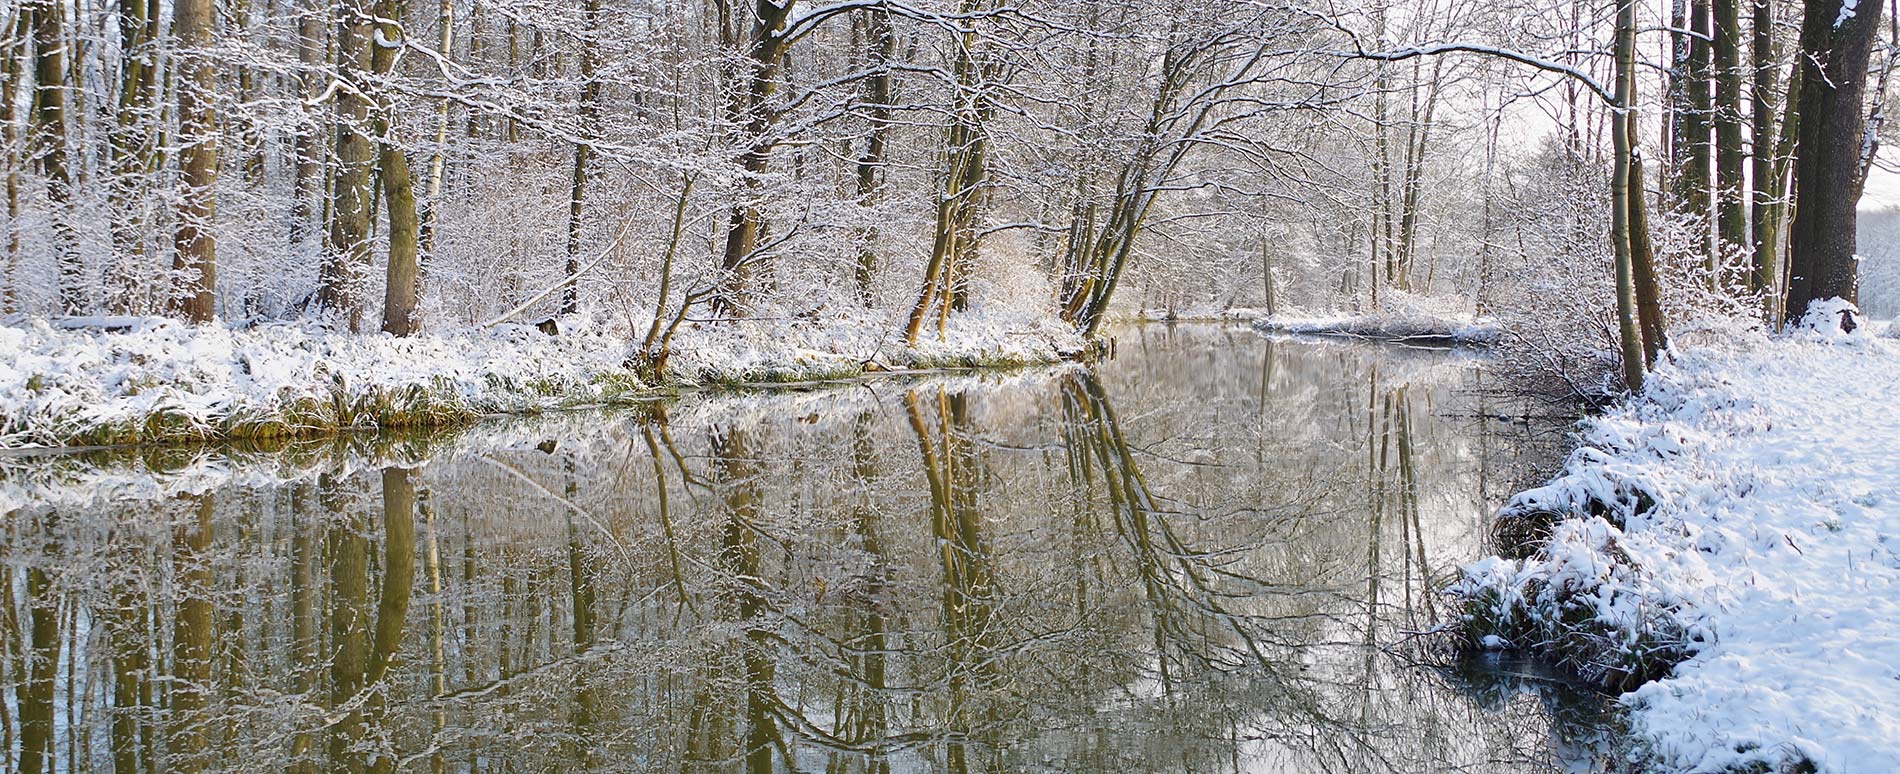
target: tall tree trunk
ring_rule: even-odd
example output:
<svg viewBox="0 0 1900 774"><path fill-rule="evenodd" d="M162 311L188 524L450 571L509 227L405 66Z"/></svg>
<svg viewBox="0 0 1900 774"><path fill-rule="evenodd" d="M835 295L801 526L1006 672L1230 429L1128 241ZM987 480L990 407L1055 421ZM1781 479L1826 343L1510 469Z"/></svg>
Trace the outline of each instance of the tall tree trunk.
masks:
<svg viewBox="0 0 1900 774"><path fill-rule="evenodd" d="M372 68L371 38L372 26L367 0L349 0L340 6L335 28L335 57L338 75L346 87L335 90L335 145L336 169L330 207L329 244L325 251L319 275L318 305L327 313L342 315L350 331L360 331L362 319L361 294L362 277L371 262L372 173L376 160L376 146L369 134L372 105L366 75Z"/></svg>
<svg viewBox="0 0 1900 774"><path fill-rule="evenodd" d="M770 0L757 0L752 14L734 16L733 0L715 0L722 47L741 55L738 64L726 72L725 118L735 132L743 177L738 196L729 213L721 259L718 292L711 302L715 316L741 316L749 307L750 279L763 221L758 199L760 179L768 168L775 139L769 136L773 121L767 103L776 92L782 61L790 42L780 34L797 3L789 0L780 5Z"/></svg>
<svg viewBox="0 0 1900 774"><path fill-rule="evenodd" d="M308 242L324 199L324 160L323 127L329 124L325 112L309 107L325 89L327 79L321 71L325 64L328 50L325 31L330 22L331 3L326 0L304 0L299 11L296 42L299 69L298 80L308 119L314 126L303 127L295 138L294 181L292 212L289 233L292 244L308 253Z"/></svg>
<svg viewBox="0 0 1900 774"><path fill-rule="evenodd" d="M445 172L450 123L450 98L446 95L437 101L435 143L429 161L420 236L418 277L416 281L418 298L426 276L427 266L436 257L436 236ZM455 0L439 0L438 11L439 35L437 45L437 53L447 61L454 61Z"/></svg>
<svg viewBox="0 0 1900 774"><path fill-rule="evenodd" d="M1753 149L1751 170L1753 185L1751 220L1752 272L1748 285L1752 291L1763 294L1765 318L1772 318L1779 281L1779 270L1776 259L1777 239L1775 222L1778 182L1775 150L1777 146L1775 107L1778 75L1775 63L1773 0L1752 0L1753 20L1751 56L1753 75L1751 97L1752 109L1751 116Z"/></svg>
<svg viewBox="0 0 1900 774"><path fill-rule="evenodd" d="M1410 290L1410 278L1417 251L1417 234L1420 218L1419 203L1422 191L1426 156L1430 142L1436 105L1439 98L1444 59L1439 58L1434 61L1421 109L1417 95L1416 68L1413 89L1412 120L1409 126L1406 145L1400 219L1397 287ZM1425 292L1430 290L1428 282Z"/></svg>
<svg viewBox="0 0 1900 774"><path fill-rule="evenodd" d="M1641 196L1640 190L1632 193L1631 187L1634 153L1632 132L1634 101L1635 0L1618 0L1615 45L1615 94L1618 109L1624 114L1612 116L1612 139L1614 150L1612 189L1612 231L1610 235L1615 256L1615 283L1621 358L1626 387L1632 392L1640 391L1644 383L1645 359L1636 301L1631 220L1632 199Z"/></svg>
<svg viewBox="0 0 1900 774"><path fill-rule="evenodd" d="M1632 149L1628 202L1632 277L1639 326L1643 342L1645 368L1653 368L1661 351L1667 347L1667 323L1661 307L1660 284L1655 266L1653 243L1649 226L1643 158ZM1634 146L1638 131L1638 125L1633 112L1624 118L1629 123L1625 130Z"/></svg>
<svg viewBox="0 0 1900 774"><path fill-rule="evenodd" d="M0 153L4 153L5 190L7 213L4 264L0 264L0 283L4 283L4 295L0 297L0 314L10 314L18 310L18 274L23 244L19 227L22 161L19 151L20 134L17 111L18 91L24 83L22 58L26 55L32 27L32 8L16 7L7 29L8 33L0 52L4 59L0 64L4 77L0 81Z"/></svg>
<svg viewBox="0 0 1900 774"><path fill-rule="evenodd" d="M1813 302L1836 298L1857 302L1856 234L1858 201L1840 192L1859 190L1861 141L1865 118L1863 103L1867 68L1884 3L1863 1L1843 9L1844 0L1806 0L1801 42L1802 80L1794 174L1796 203L1790 235L1790 276L1785 313L1789 321L1799 321ZM1843 319L1842 326L1852 328L1854 321Z"/></svg>
<svg viewBox="0 0 1900 774"><path fill-rule="evenodd" d="M406 153L396 142L395 106L389 96L378 97L375 127L380 140L378 167L388 214L388 254L383 312L381 330L399 336L409 336L420 329L417 318L419 257L419 224L412 178ZM372 70L380 78L393 70L396 48L403 40L402 20L406 18L406 0L381 0L378 5L378 37L391 45L375 45L372 57Z"/></svg>
<svg viewBox="0 0 1900 774"><path fill-rule="evenodd" d="M52 209L55 260L57 264L60 311L65 314L82 314L85 310L86 299L84 269L79 252L72 209L73 177L68 166L67 137L65 115L68 72L64 57L68 45L63 32L61 4L58 0L35 0L26 8L31 11L35 54L35 94L31 145L45 177L48 196Z"/></svg>
<svg viewBox="0 0 1900 774"><path fill-rule="evenodd" d="M601 87L598 77L599 57L597 37L600 29L601 0L587 0L584 10L585 36L579 58L582 84L578 107L582 138L574 147L567 230L565 277L570 278L563 292L561 313L571 315L579 311L579 282L571 279L581 271L580 256L585 188L588 176L588 165L594 149L591 142L599 133L599 106Z"/></svg>
<svg viewBox="0 0 1900 774"><path fill-rule="evenodd" d="M1711 143L1711 126L1714 101L1710 82L1711 56L1709 0L1691 0L1689 21L1692 34L1689 45L1689 55L1684 74L1689 109L1680 116L1679 152L1684 158L1677 179L1677 197L1684 212L1697 220L1699 231L1693 241L1694 254L1700 256L1712 282L1714 265L1709 236L1713 215L1711 189L1713 166L1713 147Z"/></svg>
<svg viewBox="0 0 1900 774"><path fill-rule="evenodd" d="M153 99L155 47L148 35L152 18L158 11L156 0L121 0L118 15L120 58L118 118L110 146L112 179L109 184L111 233L113 245L106 284L112 308L120 314L137 310L139 264L143 262L147 241L139 206L146 179L156 168L157 150L153 141Z"/></svg>
<svg viewBox="0 0 1900 774"><path fill-rule="evenodd" d="M204 50L212 40L213 0L175 0L174 30L184 51L176 95L179 119L181 187L175 243L174 268L180 275L181 284L175 292L175 306L182 318L199 323L212 321L215 313L216 245L213 229L216 212L216 186L218 171L218 129L211 104L214 87L214 68Z"/></svg>
<svg viewBox="0 0 1900 774"><path fill-rule="evenodd" d="M1741 54L1743 41L1739 13L1739 0L1713 0L1713 58L1715 85L1714 123L1715 127L1717 260L1726 268L1748 254L1747 197L1744 178L1745 158L1742 105L1743 77ZM1744 288L1740 273L1725 268L1720 282L1728 288Z"/></svg>
<svg viewBox="0 0 1900 774"><path fill-rule="evenodd" d="M880 7L863 18L868 45L868 67L875 72L866 82L865 96L868 127L865 150L857 164L856 189L858 206L868 209L876 203L881 188L887 137L893 113L891 63L895 53L895 37L887 8ZM873 306L875 299L874 281L878 263L877 244L879 228L873 223L864 227L857 236L859 242L855 276L859 301L866 308Z"/></svg>

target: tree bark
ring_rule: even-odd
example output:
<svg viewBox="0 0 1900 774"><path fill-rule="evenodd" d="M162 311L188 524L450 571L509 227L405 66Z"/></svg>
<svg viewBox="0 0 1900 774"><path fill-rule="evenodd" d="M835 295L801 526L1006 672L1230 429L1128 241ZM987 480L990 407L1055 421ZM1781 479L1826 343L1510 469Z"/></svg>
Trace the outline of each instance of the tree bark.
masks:
<svg viewBox="0 0 1900 774"><path fill-rule="evenodd" d="M1620 115L1612 116L1612 140L1615 154L1612 183L1612 226L1611 239L1615 256L1615 284L1622 367L1627 389L1634 393L1642 389L1646 370L1642 336L1637 315L1634 273L1631 218L1633 154L1632 134L1634 93L1635 0L1618 0L1615 46L1615 94Z"/></svg>
<svg viewBox="0 0 1900 774"><path fill-rule="evenodd" d="M1778 88L1775 62L1773 0L1752 0L1753 15L1751 116L1753 149L1751 170L1753 183L1751 225L1752 273L1748 285L1752 291L1762 294L1766 307L1764 315L1771 318L1779 277L1776 256L1776 229L1775 224L1777 197L1775 96Z"/></svg>
<svg viewBox="0 0 1900 774"><path fill-rule="evenodd" d="M1715 217L1719 262L1725 267L1719 280L1726 288L1739 289L1746 286L1739 273L1727 268L1748 254L1747 198L1744 179L1745 157L1742 106L1743 72L1741 62L1742 35L1739 16L1739 0L1713 0L1713 61L1715 81L1714 111L1716 176L1716 208Z"/></svg>
<svg viewBox="0 0 1900 774"><path fill-rule="evenodd" d="M138 264L143 261L147 240L138 201L149 175L156 169L157 151L154 140L152 107L155 82L154 47L149 36L151 23L158 9L155 0L121 0L118 14L120 62L118 117L110 145L112 178L108 186L111 229L113 247L106 285L114 311L131 314L136 308Z"/></svg>
<svg viewBox="0 0 1900 774"><path fill-rule="evenodd" d="M1863 1L1844 12L1842 0L1807 0L1802 32L1802 80L1794 174L1796 203L1790 235L1791 266L1785 314L1791 323L1805 316L1811 303L1836 298L1856 303L1858 278L1856 260L1857 201L1840 193L1860 188L1860 147L1865 118L1863 102L1868 64L1884 3ZM1842 326L1851 329L1854 321L1843 319Z"/></svg>
<svg viewBox="0 0 1900 774"><path fill-rule="evenodd" d="M775 139L769 136L773 120L766 104L777 91L782 60L790 41L779 35L796 5L796 0L785 0L782 6L770 0L757 0L751 19L734 18L731 0L715 0L722 46L741 53L740 62L726 73L727 87L725 118L735 131L743 180L736 201L729 211L717 292L711 303L715 316L742 316L749 305L750 277L764 217L757 200L760 177L767 171Z"/></svg>
<svg viewBox="0 0 1900 774"><path fill-rule="evenodd" d="M376 147L368 133L372 106L365 74L371 70L371 23L367 0L350 0L341 7L335 30L337 76L345 83L336 92L335 176L330 209L329 242L320 269L317 305L327 313L340 314L351 331L361 331L362 313L360 297L361 277L371 262L371 176L376 160Z"/></svg>
<svg viewBox="0 0 1900 774"><path fill-rule="evenodd" d="M385 292L381 330L399 336L411 335L421 329L417 318L419 261L419 222L412 177L406 153L396 142L395 106L387 94L378 98L375 127L380 138L378 166L386 204L389 229ZM372 70L379 77L388 75L393 69L396 48L404 38L401 22L406 16L406 2L402 0L381 0L378 5L378 37L392 45L376 45L372 57Z"/></svg>
<svg viewBox="0 0 1900 774"><path fill-rule="evenodd" d="M68 163L65 111L68 72L64 55L68 46L62 27L62 3L57 0L36 0L26 7L31 13L35 53L35 92L31 143L46 181L47 195L53 211L54 250L58 273L59 309L63 314L82 314L85 310L84 266L79 255L72 210L73 178Z"/></svg>
<svg viewBox="0 0 1900 774"><path fill-rule="evenodd" d="M888 131L892 118L892 75L890 65L894 56L895 38L887 8L880 8L865 16L865 27L868 39L869 67L876 73L866 81L865 96L868 127L865 150L857 163L856 192L859 206L868 210L876 203L881 188ZM876 243L880 231L874 223L864 227L858 235L859 244L855 273L859 302L866 308L873 306L875 299L874 283L878 260Z"/></svg>
<svg viewBox="0 0 1900 774"><path fill-rule="evenodd" d="M213 19L212 0L176 0L174 7L174 30L184 51L176 91L179 119L181 187L175 243L174 269L181 276L174 303L181 318L198 323L210 322L215 314L216 244L213 229L217 203L216 194L219 134L211 103L215 86L213 66L203 51L211 42Z"/></svg>
<svg viewBox="0 0 1900 774"><path fill-rule="evenodd" d="M295 141L295 165L292 215L289 230L290 240L299 248L307 248L306 242L322 207L324 167L322 128L310 127L298 132ZM325 64L327 49L325 30L329 23L331 3L324 0L305 0L299 14L297 38L300 95L305 102L309 120L320 126L327 124L323 111L310 109L309 105L324 91L326 79L320 71Z"/></svg>
<svg viewBox="0 0 1900 774"><path fill-rule="evenodd" d="M1689 109L1680 116L1679 152L1684 158L1677 179L1677 197L1684 212L1699 220L1699 233L1694 241L1695 254L1701 257L1709 276L1713 277L1714 259L1709 242L1712 211L1711 181L1713 169L1713 147L1711 143L1711 128L1714 100L1710 82L1711 56L1709 0L1691 0L1689 21L1692 33L1684 76Z"/></svg>
<svg viewBox="0 0 1900 774"><path fill-rule="evenodd" d="M1661 351L1667 347L1667 323L1662 310L1660 298L1660 285L1655 266L1653 245L1648 220L1643 159L1632 150L1628 201L1632 276L1639 327L1642 336L1645 368L1653 368ZM1625 119L1629 122L1626 131L1634 146L1638 126L1633 113Z"/></svg>
<svg viewBox="0 0 1900 774"><path fill-rule="evenodd" d="M586 34L579 57L582 85L578 108L583 138L574 148L567 230L565 277L572 277L580 272L580 256L585 188L588 176L588 165L594 150L591 141L599 132L599 106L601 87L597 74L599 53L596 37L600 28L601 0L587 0L584 11ZM579 281L571 281L564 290L560 312L566 316L579 312Z"/></svg>
<svg viewBox="0 0 1900 774"><path fill-rule="evenodd" d="M4 152L7 217L6 249L4 272L0 279L4 284L4 295L0 297L0 313L10 314L18 310L18 270L23 246L18 223L21 212L20 199L22 163L17 125L17 92L22 87L24 67L21 60L26 54L32 28L32 8L17 7L8 27L8 35L0 52L4 59L0 66L4 71L4 79L0 83L0 152Z"/></svg>

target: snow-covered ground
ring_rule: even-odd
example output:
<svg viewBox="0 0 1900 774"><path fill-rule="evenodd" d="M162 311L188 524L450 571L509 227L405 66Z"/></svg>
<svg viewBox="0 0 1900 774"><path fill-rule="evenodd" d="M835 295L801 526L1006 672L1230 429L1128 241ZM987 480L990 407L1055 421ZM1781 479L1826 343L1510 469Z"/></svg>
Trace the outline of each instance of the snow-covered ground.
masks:
<svg viewBox="0 0 1900 774"><path fill-rule="evenodd" d="M1257 316L1252 323L1255 328L1270 333L1361 338L1395 342L1431 345L1486 346L1496 343L1501 333L1496 318L1475 315L1443 300L1394 292L1384 299L1376 311L1346 315L1311 315L1294 312Z"/></svg>
<svg viewBox="0 0 1900 774"><path fill-rule="evenodd" d="M532 412L646 397L666 387L711 383L785 382L856 375L870 362L884 368L1050 363L1082 347L1071 328L1045 318L978 311L952 319L941 341L929 330L914 348L904 347L897 322L878 315L839 315L835 319L765 320L681 328L664 385L645 385L626 365L638 348L626 331L645 327L605 325L548 336L529 326L505 325L404 338L338 333L307 325L272 324L243 329L184 325L159 318L90 320L78 327L31 319L0 326L0 448L123 443L146 441L308 435L338 428L438 424L489 414Z"/></svg>
<svg viewBox="0 0 1900 774"><path fill-rule="evenodd" d="M1900 479L1900 344L1878 323L1848 335L1821 324L1774 337L1751 331L1711 330L1683 336L1672 362L1661 366L1640 398L1585 424L1584 443L1554 482L1515 497L1502 519L1557 518L1547 542L1526 560L1490 558L1467 567L1454 591L1464 596L1470 629L1487 647L1539 650L1591 679L1634 689L1624 695L1636 748L1664 768L1697 772L1758 771L1900 772Z"/></svg>

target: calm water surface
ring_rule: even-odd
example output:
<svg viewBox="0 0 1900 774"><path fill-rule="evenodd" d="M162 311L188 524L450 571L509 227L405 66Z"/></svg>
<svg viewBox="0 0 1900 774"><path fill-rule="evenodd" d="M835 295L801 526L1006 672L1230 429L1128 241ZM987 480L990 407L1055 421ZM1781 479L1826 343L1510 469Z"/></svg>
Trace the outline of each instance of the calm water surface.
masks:
<svg viewBox="0 0 1900 774"><path fill-rule="evenodd" d="M214 448L0 459L5 591L0 627L7 766L79 771L1103 771L1540 771L1588 768L1599 753L1598 701L1507 665L1419 666L1430 654L1412 635L1446 613L1434 589L1483 548L1484 518L1498 499L1561 453L1561 426L1484 419L1521 410L1486 398L1483 361L1455 354L1319 342L1269 341L1241 329L1148 326L1120 331L1116 357L1095 367L867 383L769 396L696 396L646 409L508 420L426 437L360 437L270 449Z"/></svg>

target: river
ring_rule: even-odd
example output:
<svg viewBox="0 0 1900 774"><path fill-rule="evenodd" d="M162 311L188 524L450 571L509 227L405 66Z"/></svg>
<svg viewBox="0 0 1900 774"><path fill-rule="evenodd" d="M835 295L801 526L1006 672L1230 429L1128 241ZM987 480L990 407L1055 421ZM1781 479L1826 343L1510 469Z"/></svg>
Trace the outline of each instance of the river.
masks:
<svg viewBox="0 0 1900 774"><path fill-rule="evenodd" d="M450 432L357 436L268 447L177 447L0 457L6 597L0 628L8 766L107 771L925 771L1278 772L1555 771L1588 768L1604 753L1603 700L1519 664L1459 661L1417 634L1448 615L1440 589L1460 562L1484 554L1486 514L1562 455L1565 428L1493 393L1483 356L1342 342L1271 340L1244 329L1205 324L1121 328L1113 356L1095 366L877 379L761 394L698 394L641 407L501 419Z"/></svg>

